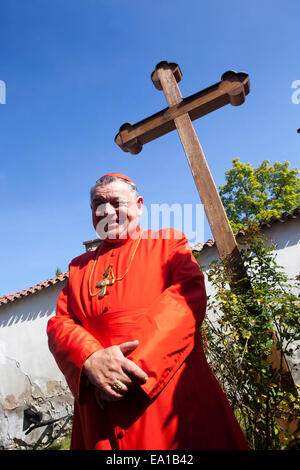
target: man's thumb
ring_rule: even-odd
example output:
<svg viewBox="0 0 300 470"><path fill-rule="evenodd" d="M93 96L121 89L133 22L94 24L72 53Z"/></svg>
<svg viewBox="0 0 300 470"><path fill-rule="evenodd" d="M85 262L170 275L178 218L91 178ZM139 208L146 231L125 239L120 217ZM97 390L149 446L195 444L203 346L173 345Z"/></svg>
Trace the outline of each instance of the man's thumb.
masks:
<svg viewBox="0 0 300 470"><path fill-rule="evenodd" d="M137 345L138 347L139 341L137 340L134 341L126 342L119 345L119 347L122 353L125 355L131 352L136 349Z"/></svg>

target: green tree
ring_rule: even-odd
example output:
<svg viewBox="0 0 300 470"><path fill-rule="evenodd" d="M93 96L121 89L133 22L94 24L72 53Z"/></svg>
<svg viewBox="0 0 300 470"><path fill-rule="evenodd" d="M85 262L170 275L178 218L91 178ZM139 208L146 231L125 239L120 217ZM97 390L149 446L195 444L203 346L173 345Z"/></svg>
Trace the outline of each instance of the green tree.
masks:
<svg viewBox="0 0 300 470"><path fill-rule="evenodd" d="M300 206L300 186L299 169L289 169L290 162L277 162L273 165L269 165L269 160L265 160L256 168L248 164L241 163L238 157L232 160L233 166L229 171L225 172L226 178L226 185L219 186L220 196L222 200L233 231L236 232L241 228L246 227L249 221L257 221L268 220L273 216L281 216L284 211L289 212Z"/></svg>

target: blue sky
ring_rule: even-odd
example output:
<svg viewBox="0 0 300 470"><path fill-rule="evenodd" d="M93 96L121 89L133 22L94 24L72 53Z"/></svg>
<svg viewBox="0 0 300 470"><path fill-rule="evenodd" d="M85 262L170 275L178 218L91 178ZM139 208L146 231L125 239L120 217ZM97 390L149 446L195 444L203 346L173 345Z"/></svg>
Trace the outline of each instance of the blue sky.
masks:
<svg viewBox="0 0 300 470"><path fill-rule="evenodd" d="M197 0L164 0L148 2L139 0L2 0L0 7L0 78L6 85L6 104L0 104L1 135L0 146L0 234L0 295L16 292L54 276L57 266L65 272L71 259L84 251L82 242L95 237L89 210L89 189L97 178L110 171L124 172L137 183L147 205L164 203L197 204L201 202L177 133L173 132L144 146L143 151L135 157L125 153L115 144L114 138L123 122L134 123L166 107L165 95L154 88L150 76L156 64L162 60L177 62L183 74L180 86L183 97L188 96L218 81L226 70L244 71L250 75L251 90L244 104L239 107L227 106L197 121L194 125L217 186L225 183L224 171L230 169L233 157L257 166L266 158L272 162L289 160L292 168L298 167L300 136L295 130L300 126L300 105L292 103L292 83L300 79L299 54L299 22L300 4L298 0L251 0L243 2L233 0L208 2ZM211 236L209 225L205 222L204 240Z"/></svg>

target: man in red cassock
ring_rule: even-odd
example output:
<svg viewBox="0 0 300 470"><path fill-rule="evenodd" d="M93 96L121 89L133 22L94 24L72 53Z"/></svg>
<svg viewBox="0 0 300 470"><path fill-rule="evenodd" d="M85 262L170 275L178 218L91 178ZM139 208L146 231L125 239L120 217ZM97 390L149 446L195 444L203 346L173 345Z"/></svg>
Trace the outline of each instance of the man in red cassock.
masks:
<svg viewBox="0 0 300 470"><path fill-rule="evenodd" d="M75 398L71 449L128 450L248 449L247 443L224 394L209 367L204 354L200 330L206 311L206 294L203 276L183 234L172 229L142 231L137 223L142 212L143 198L138 194L136 186L127 176L113 172L99 179L91 191L91 207L94 227L102 241L97 250L81 254L70 263L68 283L59 295L56 315L49 320L47 330L50 349Z"/></svg>

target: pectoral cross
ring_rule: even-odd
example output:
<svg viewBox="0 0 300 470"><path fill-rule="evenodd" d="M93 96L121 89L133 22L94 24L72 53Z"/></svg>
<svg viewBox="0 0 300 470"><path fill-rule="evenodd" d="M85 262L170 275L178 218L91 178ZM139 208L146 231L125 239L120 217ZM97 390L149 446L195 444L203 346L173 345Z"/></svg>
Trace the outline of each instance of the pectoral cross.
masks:
<svg viewBox="0 0 300 470"><path fill-rule="evenodd" d="M98 282L97 281L96 287L100 287L100 291L98 297L99 298L103 298L105 295L107 290L107 286L110 286L114 284L115 280L111 266L109 266L105 271L103 276L103 280ZM111 279L109 279L109 276L111 276Z"/></svg>

